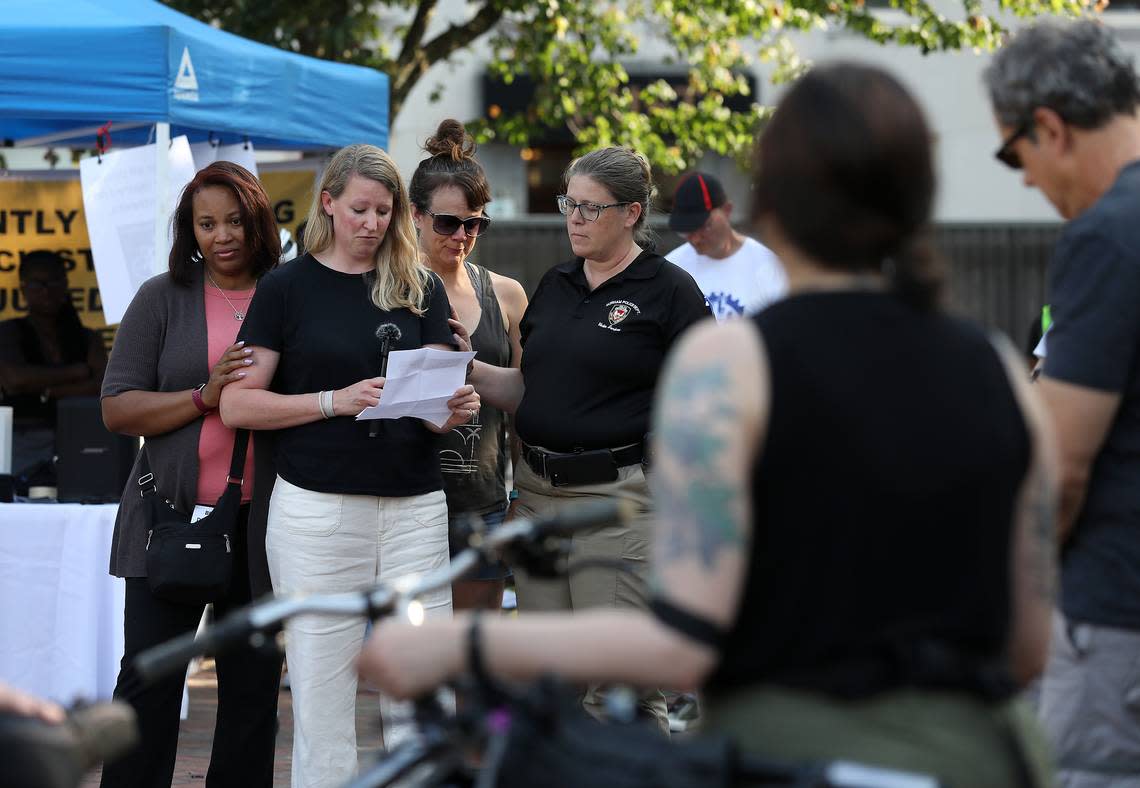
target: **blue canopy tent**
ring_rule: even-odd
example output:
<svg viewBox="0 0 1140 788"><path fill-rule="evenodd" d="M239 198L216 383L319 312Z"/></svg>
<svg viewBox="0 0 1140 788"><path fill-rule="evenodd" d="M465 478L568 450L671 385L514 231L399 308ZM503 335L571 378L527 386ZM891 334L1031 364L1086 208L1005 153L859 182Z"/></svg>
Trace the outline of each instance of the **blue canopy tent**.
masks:
<svg viewBox="0 0 1140 788"><path fill-rule="evenodd" d="M155 142L157 199L154 226L155 269L163 270L168 208L163 197L168 179L167 148L171 137L185 134L193 142L213 138L228 142L250 141L255 147L278 149L323 149L364 142L387 148L389 91L387 75L367 68L318 60L242 39L181 14L152 0L0 0L0 144L9 146L68 145L95 147L96 131L110 120L114 145Z"/></svg>
<svg viewBox="0 0 1140 788"><path fill-rule="evenodd" d="M202 23L151 0L0 0L0 140L15 146L54 144L93 145L96 128L111 120L114 142L146 142L154 124L169 124L170 135L187 134L193 142L206 139L211 133L228 141L250 140L257 147L283 149L332 148L359 141L387 147L389 94L387 75L370 69L309 58L245 40Z"/></svg>

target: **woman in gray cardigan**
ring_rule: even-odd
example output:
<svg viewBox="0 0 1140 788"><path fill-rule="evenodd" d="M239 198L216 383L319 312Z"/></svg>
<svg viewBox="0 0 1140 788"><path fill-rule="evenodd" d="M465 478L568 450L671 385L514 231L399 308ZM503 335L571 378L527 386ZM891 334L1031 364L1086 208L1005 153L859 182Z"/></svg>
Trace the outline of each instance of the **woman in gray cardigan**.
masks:
<svg viewBox="0 0 1140 788"><path fill-rule="evenodd" d="M126 579L125 648L114 696L130 703L138 715L141 743L131 755L103 769L102 786L170 786L175 763L182 691L182 675L144 687L131 666L138 652L196 628L204 609L199 605L180 605L152 596L146 577L147 532L151 526L150 501L139 497L137 480L148 462L159 495L185 514L215 502L226 482L235 434L221 423L217 408L223 386L244 377L253 359L235 338L259 277L278 263L280 246L270 202L257 179L238 165L220 161L200 171L183 192L174 216L174 242L167 272L146 281L133 299L119 328L102 388L103 419L110 430L146 438L121 501L113 538L110 573ZM219 700L212 755L206 785L271 787L281 658L247 650L217 658ZM245 604L270 589L264 551L265 507L273 481L272 450L259 435L244 474L241 514L233 541L235 573L226 599L213 603L218 615Z"/></svg>

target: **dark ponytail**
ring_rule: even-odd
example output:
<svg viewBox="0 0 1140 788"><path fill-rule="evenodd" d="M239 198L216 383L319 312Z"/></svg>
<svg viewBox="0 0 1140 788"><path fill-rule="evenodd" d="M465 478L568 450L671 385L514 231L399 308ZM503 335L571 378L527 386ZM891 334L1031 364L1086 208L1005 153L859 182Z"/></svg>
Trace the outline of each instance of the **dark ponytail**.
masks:
<svg viewBox="0 0 1140 788"><path fill-rule="evenodd" d="M940 307L945 281L945 269L941 259L934 247L927 230L911 239L896 255L884 261L883 268L892 289L900 299L918 309L929 310Z"/></svg>

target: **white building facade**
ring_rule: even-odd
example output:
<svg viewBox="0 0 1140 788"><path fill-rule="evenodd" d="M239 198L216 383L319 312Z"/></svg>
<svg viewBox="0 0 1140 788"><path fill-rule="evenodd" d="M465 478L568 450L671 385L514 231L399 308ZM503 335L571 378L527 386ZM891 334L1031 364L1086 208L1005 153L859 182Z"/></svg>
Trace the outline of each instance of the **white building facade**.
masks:
<svg viewBox="0 0 1140 788"><path fill-rule="evenodd" d="M803 58L816 62L847 58L880 65L900 79L918 97L934 130L940 180L935 220L942 222L1022 223L1058 221L1053 209L1036 190L1025 188L1020 175L1004 168L991 155L1000 143L981 77L990 55L971 51L922 55L917 50L894 46L881 46L840 30L796 36L795 42ZM412 91L391 130L391 151L403 172L411 172L422 155L419 145L434 132L439 121L450 116L465 121L483 116L485 109L483 82L488 52L479 40L448 63L436 64ZM553 212L553 205L531 205L529 181L543 178L533 150L493 144L482 146L479 154L491 180L494 202L487 212L500 217ZM732 162L708 157L700 166L721 176L734 202L743 206L747 191L747 177ZM1104 21L1115 27L1127 47L1140 57L1140 12L1107 10ZM441 3L434 23L435 27L461 20L470 12L466 3L456 0ZM653 57L654 42L646 41L638 58L625 63L629 71L660 69L660 60ZM761 101L771 104L779 95L760 70L754 72ZM881 13L903 19L900 13L886 10ZM947 15L955 13L953 6L946 7Z"/></svg>

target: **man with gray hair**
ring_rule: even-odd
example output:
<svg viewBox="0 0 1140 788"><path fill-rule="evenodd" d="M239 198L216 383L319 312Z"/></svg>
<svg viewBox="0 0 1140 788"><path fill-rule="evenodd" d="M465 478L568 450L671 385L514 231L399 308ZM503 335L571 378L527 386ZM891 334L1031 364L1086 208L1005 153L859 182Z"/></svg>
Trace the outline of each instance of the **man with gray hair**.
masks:
<svg viewBox="0 0 1140 788"><path fill-rule="evenodd" d="M1067 221L1049 268L1049 288L1052 322L1039 389L1054 424L1062 462L1061 507L1057 527L1062 554L1060 612L1055 615L1049 658L1041 688L1040 715L1058 758L1060 786L1140 786L1140 274L1140 91L1132 62L1107 28L1090 20L1068 23L1042 23L1020 30L995 57L985 76L1002 142L996 158L1023 173L1025 185L1038 188Z"/></svg>

